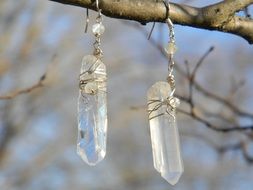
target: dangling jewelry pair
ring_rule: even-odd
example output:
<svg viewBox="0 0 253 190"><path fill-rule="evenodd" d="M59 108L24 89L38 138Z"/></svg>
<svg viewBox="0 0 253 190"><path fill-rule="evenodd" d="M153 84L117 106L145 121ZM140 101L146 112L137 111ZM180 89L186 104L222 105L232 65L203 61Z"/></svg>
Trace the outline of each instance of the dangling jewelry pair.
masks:
<svg viewBox="0 0 253 190"><path fill-rule="evenodd" d="M106 67L101 60L103 54L100 47L101 41L100 37L104 32L105 29L102 23L102 16L98 0L96 0L96 6L98 14L96 22L92 27L92 31L95 37L94 50L93 55L88 55L83 58L82 62L79 85L78 114L78 136L77 153L88 165L95 165L105 157L106 151L107 125L107 111L106 88L106 82L107 76L106 71ZM174 26L169 17L166 19L170 32L170 40L167 48L166 49L169 64L168 69L168 76L166 82L161 81L156 83L149 89L147 94L148 98L148 114L150 125L152 148L154 164L155 169L172 185L176 184L183 172L183 165L180 152L179 136L176 121L176 107L179 106L180 100L174 97L175 87L175 81L173 73L174 63L174 54L176 50L174 30ZM167 9L169 13L169 4L168 2Z"/></svg>

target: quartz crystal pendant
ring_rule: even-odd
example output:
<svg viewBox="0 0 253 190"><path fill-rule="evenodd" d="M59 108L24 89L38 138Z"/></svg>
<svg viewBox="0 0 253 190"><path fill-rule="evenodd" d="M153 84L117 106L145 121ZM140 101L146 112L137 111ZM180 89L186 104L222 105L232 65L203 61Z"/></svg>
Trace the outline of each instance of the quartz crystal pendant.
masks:
<svg viewBox="0 0 253 190"><path fill-rule="evenodd" d="M183 172L183 163L181 158L179 136L176 122L175 113L175 108L178 104L179 100L170 95L171 93L171 89L170 85L166 82L157 82L150 88L147 95L148 97L148 105L150 128L151 138L153 158L154 164L155 169L160 173L162 177L166 179L171 185L175 185L178 181Z"/></svg>
<svg viewBox="0 0 253 190"><path fill-rule="evenodd" d="M88 55L83 58L81 69L80 78L80 82L79 87L80 89L78 103L78 132L77 153L86 163L90 165L94 165L101 161L105 157L106 151L107 125L107 111L106 88L106 68L104 64L96 56L92 55Z"/></svg>
<svg viewBox="0 0 253 190"><path fill-rule="evenodd" d="M97 23L92 26L92 31L94 35L101 35L105 32L105 28L103 24L101 23Z"/></svg>

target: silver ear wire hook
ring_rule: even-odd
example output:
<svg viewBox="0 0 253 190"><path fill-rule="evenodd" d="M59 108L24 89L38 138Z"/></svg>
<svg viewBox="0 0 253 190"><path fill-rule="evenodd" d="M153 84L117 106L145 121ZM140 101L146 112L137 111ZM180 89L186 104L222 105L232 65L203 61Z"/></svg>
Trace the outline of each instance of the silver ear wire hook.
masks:
<svg viewBox="0 0 253 190"><path fill-rule="evenodd" d="M155 24L156 24L154 21L152 27L148 36L148 40L150 40L151 37L154 29L155 28Z"/></svg>
<svg viewBox="0 0 253 190"><path fill-rule="evenodd" d="M97 22L102 22L102 9L100 9L99 4L99 0L96 0L96 7L98 14L97 19L96 17Z"/></svg>
<svg viewBox="0 0 253 190"><path fill-rule="evenodd" d="M174 27L173 23L170 18L170 5L169 0L163 0L164 3L167 9L167 15L166 22L168 26L169 30L169 43L167 48L166 49L166 53L167 51L169 61L168 62L168 74L167 81L170 85L173 93L175 92L175 79L173 73L173 71L175 63L174 58L174 54L176 51L175 38Z"/></svg>
<svg viewBox="0 0 253 190"><path fill-rule="evenodd" d="M167 23L169 28L170 42L175 43L175 39L174 26L170 18L168 17L166 21L166 23Z"/></svg>
<svg viewBox="0 0 253 190"><path fill-rule="evenodd" d="M169 13L170 11L169 12L170 8L170 4L169 0L163 0L164 4L165 3L168 10L168 15L169 17Z"/></svg>
<svg viewBox="0 0 253 190"><path fill-rule="evenodd" d="M99 5L99 0L96 0L96 8L98 12L100 10Z"/></svg>
<svg viewBox="0 0 253 190"><path fill-rule="evenodd" d="M148 40L150 40L151 37L154 29L155 28L155 24L156 24L154 21L148 36ZM159 0L156 0L156 4L158 1Z"/></svg>
<svg viewBox="0 0 253 190"><path fill-rule="evenodd" d="M89 24L89 10L87 7L86 12L86 22L85 29L85 33L87 33Z"/></svg>
<svg viewBox="0 0 253 190"><path fill-rule="evenodd" d="M167 10L166 11L166 16L167 14L166 19L170 18L169 17L169 15L170 5L169 0L163 0L163 2L165 5ZM153 24L150 31L148 36L148 40L150 40L151 37L154 29L155 27L156 22L153 22ZM156 0L156 4L158 1L159 0Z"/></svg>
<svg viewBox="0 0 253 190"><path fill-rule="evenodd" d="M99 4L99 0L96 0L95 3L95 4L98 14L96 18L96 25L95 23L92 27L92 31L95 36L95 41L93 45L94 45L94 55L100 58L102 57L103 53L101 47L100 49L101 44L101 40L100 36L104 33L105 29L104 25L102 23L103 18L102 17L102 9L100 9Z"/></svg>

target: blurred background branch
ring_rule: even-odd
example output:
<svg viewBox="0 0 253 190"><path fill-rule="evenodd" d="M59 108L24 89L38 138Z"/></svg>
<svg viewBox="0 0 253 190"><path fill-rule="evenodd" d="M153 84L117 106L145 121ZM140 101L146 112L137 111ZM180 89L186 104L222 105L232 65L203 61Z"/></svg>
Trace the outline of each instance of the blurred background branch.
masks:
<svg viewBox="0 0 253 190"><path fill-rule="evenodd" d="M46 74L42 75L38 82L30 87L23 89L12 92L6 95L0 95L0 99L11 99L16 97L17 96L22 94L29 93L34 90L43 86L43 81L45 80L46 76Z"/></svg>

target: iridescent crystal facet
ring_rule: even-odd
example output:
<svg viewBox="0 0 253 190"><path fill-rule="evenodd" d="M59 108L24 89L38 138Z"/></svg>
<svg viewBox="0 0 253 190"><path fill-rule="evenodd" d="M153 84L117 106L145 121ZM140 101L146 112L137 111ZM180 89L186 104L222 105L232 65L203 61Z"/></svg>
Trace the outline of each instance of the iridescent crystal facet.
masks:
<svg viewBox="0 0 253 190"><path fill-rule="evenodd" d="M106 68L104 64L96 57L92 55L88 55L83 58L81 69L80 78L80 82L79 87L80 89L78 103L78 132L77 153L87 164L91 165L95 165L105 157L106 151L107 125L107 111L106 88Z"/></svg>
<svg viewBox="0 0 253 190"><path fill-rule="evenodd" d="M167 102L178 104L179 103L177 99L169 99L171 93L171 89L170 85L166 82L158 82L149 89L147 96L148 96L148 106L151 138L153 158L154 164L155 169L160 173L162 177L166 179L169 183L173 185L177 183L184 170L183 163L181 158L179 137L178 130L175 117L175 109L171 109Z"/></svg>

